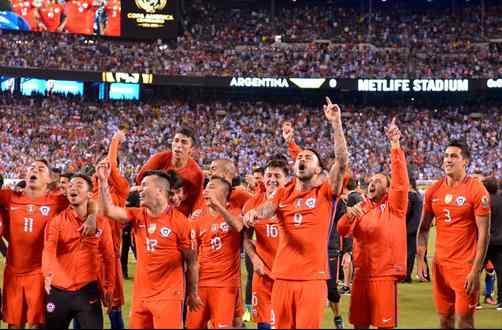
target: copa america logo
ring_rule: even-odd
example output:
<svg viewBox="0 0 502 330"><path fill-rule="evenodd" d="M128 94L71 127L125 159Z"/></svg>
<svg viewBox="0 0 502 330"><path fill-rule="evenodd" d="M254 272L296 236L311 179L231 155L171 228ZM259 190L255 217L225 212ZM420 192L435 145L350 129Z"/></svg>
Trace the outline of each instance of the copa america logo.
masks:
<svg viewBox="0 0 502 330"><path fill-rule="evenodd" d="M166 6L167 2L167 0L135 0L136 5L140 8L144 10L148 13L154 13L157 11L161 10Z"/></svg>

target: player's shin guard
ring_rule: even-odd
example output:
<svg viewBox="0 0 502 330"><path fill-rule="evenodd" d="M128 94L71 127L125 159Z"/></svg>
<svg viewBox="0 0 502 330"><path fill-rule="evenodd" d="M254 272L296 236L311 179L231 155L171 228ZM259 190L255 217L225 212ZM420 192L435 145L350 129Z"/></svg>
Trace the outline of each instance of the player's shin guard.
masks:
<svg viewBox="0 0 502 330"><path fill-rule="evenodd" d="M123 330L124 328L124 323L122 315L122 311L119 309L113 309L108 315L110 320L111 328L111 329L116 330Z"/></svg>
<svg viewBox="0 0 502 330"><path fill-rule="evenodd" d="M271 324L267 323L258 323L257 325L257 329L260 330L268 330L272 329Z"/></svg>

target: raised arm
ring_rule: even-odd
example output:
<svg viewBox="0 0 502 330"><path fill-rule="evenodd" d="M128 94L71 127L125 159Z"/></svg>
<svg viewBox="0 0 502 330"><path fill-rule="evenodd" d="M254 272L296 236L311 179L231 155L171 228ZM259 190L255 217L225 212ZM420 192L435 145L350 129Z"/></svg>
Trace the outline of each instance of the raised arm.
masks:
<svg viewBox="0 0 502 330"><path fill-rule="evenodd" d="M204 191L204 196L206 199L208 206L216 211L222 215L226 223L237 231L240 232L243 228L243 222L240 216L233 214L224 206L222 204L215 195L214 191L210 190Z"/></svg>
<svg viewBox="0 0 502 330"><path fill-rule="evenodd" d="M333 192L337 195L341 194L343 187L343 178L348 166L348 154L346 141L341 120L341 112L340 108L337 104L333 104L328 97L326 99L327 103L324 107L324 112L333 129L333 138L335 153L335 161L329 172L328 179Z"/></svg>
<svg viewBox="0 0 502 330"><path fill-rule="evenodd" d="M282 124L282 135L285 140L287 144L289 156L290 155L294 160L302 150L302 148L296 144L295 140L294 139L294 129L292 123L289 121L287 121Z"/></svg>
<svg viewBox="0 0 502 330"><path fill-rule="evenodd" d="M99 193L99 201L103 211L106 216L122 223L127 223L129 221L126 209L119 207L114 204L110 195L108 183L108 179L110 174L110 164L107 162L103 162L97 165L96 173L99 181L100 192Z"/></svg>
<svg viewBox="0 0 502 330"><path fill-rule="evenodd" d="M404 221L405 217L408 205L408 201L409 181L406 161L404 153L400 146L400 141L401 133L395 122L396 118L394 117L387 131L387 135L391 144L391 180L389 194L389 205L392 211L396 212L403 216Z"/></svg>

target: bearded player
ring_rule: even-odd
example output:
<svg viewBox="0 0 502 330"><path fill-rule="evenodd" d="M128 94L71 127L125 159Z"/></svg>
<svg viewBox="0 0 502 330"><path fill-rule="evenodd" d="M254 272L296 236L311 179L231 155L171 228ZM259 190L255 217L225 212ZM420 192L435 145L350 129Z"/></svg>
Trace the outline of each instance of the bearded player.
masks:
<svg viewBox="0 0 502 330"><path fill-rule="evenodd" d="M358 329L367 328L371 325L381 328L394 328L397 324L397 281L406 275L406 213L408 201L408 177L405 156L400 147L399 141L401 134L395 123L395 117L387 132L391 147L391 179L381 172L371 177L368 188L368 198L352 207L347 208L347 212L339 221L337 227L340 236L346 236L350 234L353 238L353 253L355 272L355 277L353 282L350 306L350 322Z"/></svg>
<svg viewBox="0 0 502 330"><path fill-rule="evenodd" d="M482 270L489 240L490 216L490 202L489 195L482 183L467 174L466 170L470 157L469 148L461 141L453 140L448 145L444 153L443 166L445 177L436 182L428 188L425 194L422 217L417 236L418 273L422 280L428 276L424 259L428 241L428 235L432 221L435 217L436 228L435 253L432 266L433 293L437 311L439 315L441 328L474 328L474 313L479 296L480 274Z"/></svg>
<svg viewBox="0 0 502 330"><path fill-rule="evenodd" d="M203 303L203 307L196 311L189 311L187 318L187 329L193 329L207 328L209 320L213 328L232 328L234 320L234 313L238 302L240 287L240 258L242 221L240 217L240 209L229 209L228 199L232 185L223 178L213 176L208 183L204 191L205 206L198 215L191 217L192 233L192 239L198 252L199 274L199 294Z"/></svg>
<svg viewBox="0 0 502 330"><path fill-rule="evenodd" d="M295 181L278 191L271 201L267 201L260 206L247 212L244 219L246 226L254 226L255 222L264 219L269 219L276 215L281 234L276 256L272 268L272 276L275 281L272 293L272 304L276 319L276 328L320 328L327 297L326 280L330 278L328 263L327 247L333 210L333 199L341 193L343 182L343 176L348 164L347 148L342 126L340 108L327 98L327 103L324 107L324 112L334 131L335 161L326 179L321 182L318 177L322 172L321 161L314 151L305 149L298 154L295 163Z"/></svg>

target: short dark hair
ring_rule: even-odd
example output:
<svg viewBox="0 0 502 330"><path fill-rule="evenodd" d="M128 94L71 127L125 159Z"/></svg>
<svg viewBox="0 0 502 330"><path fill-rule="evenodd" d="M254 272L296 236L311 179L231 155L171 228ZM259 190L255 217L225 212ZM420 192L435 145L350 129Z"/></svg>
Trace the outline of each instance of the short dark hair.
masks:
<svg viewBox="0 0 502 330"><path fill-rule="evenodd" d="M280 160L286 163L287 165L288 163L288 159L285 155L281 153L277 153L270 157L268 161L271 162L269 161L276 160Z"/></svg>
<svg viewBox="0 0 502 330"><path fill-rule="evenodd" d="M225 178L218 176L212 176L209 181L216 180L222 182L227 188L226 198L228 198L232 190L232 184L225 179Z"/></svg>
<svg viewBox="0 0 502 330"><path fill-rule="evenodd" d="M0 188L2 188L3 187L4 179L2 174L0 174Z"/></svg>
<svg viewBox="0 0 502 330"><path fill-rule="evenodd" d="M465 141L457 139L452 139L454 140L450 140L447 146L448 147L456 147L460 149L461 149L461 153L462 157L466 159L470 159L471 155L470 150Z"/></svg>
<svg viewBox="0 0 502 330"><path fill-rule="evenodd" d="M194 130L188 127L181 127L177 129L176 128L175 134L181 134L191 138L192 142L192 145L197 145L197 143L198 143L195 135Z"/></svg>
<svg viewBox="0 0 502 330"><path fill-rule="evenodd" d="M265 170L263 167L259 166L253 166L252 171L253 175L255 173L259 173L263 175L264 174L264 170Z"/></svg>
<svg viewBox="0 0 502 330"><path fill-rule="evenodd" d="M126 206L129 207L139 207L140 203L139 191L133 191L129 193L127 200Z"/></svg>
<svg viewBox="0 0 502 330"><path fill-rule="evenodd" d="M318 159L319 165L322 170L324 170L324 167L321 156L320 155L315 149L307 148L306 148L302 151L309 151L315 154L315 155Z"/></svg>
<svg viewBox="0 0 502 330"><path fill-rule="evenodd" d="M182 177L177 174L176 171L172 170L169 170L165 172L169 177L168 181L169 181L171 190L172 189L178 189L183 187L184 186L184 182Z"/></svg>
<svg viewBox="0 0 502 330"><path fill-rule="evenodd" d="M66 178L70 180L74 175L74 173L70 172L65 172L61 174L60 173L60 178L62 177Z"/></svg>
<svg viewBox="0 0 502 330"><path fill-rule="evenodd" d="M56 167L52 168L51 171L55 174L61 175L62 171L60 168Z"/></svg>
<svg viewBox="0 0 502 330"><path fill-rule="evenodd" d="M84 180L85 180L88 185L89 191L92 191L93 189L93 183L91 177L83 173L75 173L71 178L71 179L76 178L80 178Z"/></svg>
<svg viewBox="0 0 502 330"><path fill-rule="evenodd" d="M49 163L46 159L35 159L35 162L40 162L46 165L49 170L51 170Z"/></svg>
<svg viewBox="0 0 502 330"><path fill-rule="evenodd" d="M489 193L489 194L493 195L497 194L498 190L498 183L496 178L494 177L488 177L483 180L483 183L486 189Z"/></svg>
<svg viewBox="0 0 502 330"><path fill-rule="evenodd" d="M286 177L289 176L289 167L287 163L281 159L271 159L267 164L265 168L277 168L281 169Z"/></svg>

